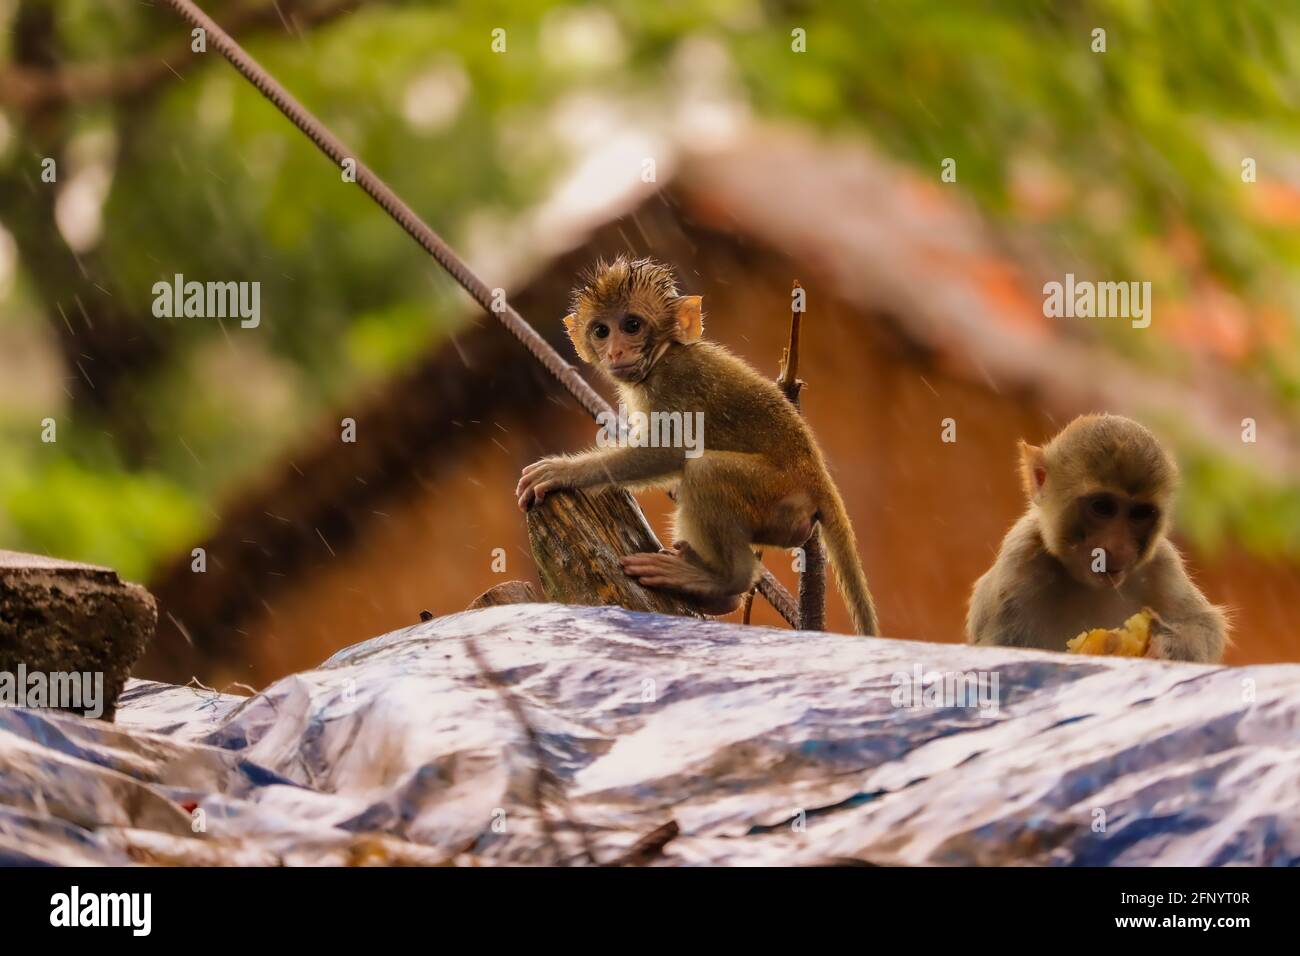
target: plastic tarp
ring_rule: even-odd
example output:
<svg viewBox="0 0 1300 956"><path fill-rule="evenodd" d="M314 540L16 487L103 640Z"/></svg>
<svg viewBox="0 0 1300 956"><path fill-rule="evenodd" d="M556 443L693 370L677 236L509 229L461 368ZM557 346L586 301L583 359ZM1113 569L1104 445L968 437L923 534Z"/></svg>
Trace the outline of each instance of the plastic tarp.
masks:
<svg viewBox="0 0 1300 956"><path fill-rule="evenodd" d="M39 709L0 708L0 863L455 864L625 862L629 848L672 821L676 835L643 858L652 865L873 863L882 864L1294 864L1300 861L1300 666L1212 667L784 631L595 608L522 604L439 618L347 648L315 670L283 678L252 698L135 680L127 686L115 725Z"/></svg>

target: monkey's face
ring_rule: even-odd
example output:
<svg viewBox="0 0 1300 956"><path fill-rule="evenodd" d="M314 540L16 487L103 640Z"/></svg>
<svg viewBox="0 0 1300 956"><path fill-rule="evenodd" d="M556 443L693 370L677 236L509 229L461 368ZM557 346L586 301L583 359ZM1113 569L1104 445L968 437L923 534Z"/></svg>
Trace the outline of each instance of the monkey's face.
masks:
<svg viewBox="0 0 1300 956"><path fill-rule="evenodd" d="M678 295L670 269L647 259L631 260L621 257L610 263L601 262L587 275L585 284L574 293L573 312L563 320L576 351L583 360L596 365L617 382L635 384L644 381L658 359L672 343L690 344L702 335L701 297Z"/></svg>
<svg viewBox="0 0 1300 956"><path fill-rule="evenodd" d="M608 317L599 317L590 322L587 329L588 344L599 366L613 379L620 382L634 383L643 381L654 363L656 343L652 324L635 312L627 311Z"/></svg>
<svg viewBox="0 0 1300 956"><path fill-rule="evenodd" d="M1060 536L1053 551L1077 581L1093 588L1120 588L1133 572L1149 559L1163 527L1163 509L1159 503L1113 490L1100 490L1077 497L1067 504L1060 516Z"/></svg>
<svg viewBox="0 0 1300 956"><path fill-rule="evenodd" d="M1039 509L1039 530L1046 547L1078 582L1094 588L1118 587L1150 557L1166 530L1168 509L1177 484L1177 466L1152 434L1140 424L1116 415L1085 415L1074 420L1043 449L1022 442L1020 448L1022 480L1031 502Z"/></svg>

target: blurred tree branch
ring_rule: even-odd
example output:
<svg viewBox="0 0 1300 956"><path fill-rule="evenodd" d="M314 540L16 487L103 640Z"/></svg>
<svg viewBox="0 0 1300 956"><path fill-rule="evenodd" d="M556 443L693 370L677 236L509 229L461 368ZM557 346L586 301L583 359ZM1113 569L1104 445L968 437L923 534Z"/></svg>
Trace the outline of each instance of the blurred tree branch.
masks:
<svg viewBox="0 0 1300 956"><path fill-rule="evenodd" d="M140 322L134 309L123 301L103 267L98 248L79 255L69 248L55 225L56 191L35 181L28 170L16 165L0 177L0 216L16 242L20 258L47 308L67 372L64 385L78 404L110 415L128 460L137 460L150 446L146 421L121 385L157 366L171 352L170 336L165 326ZM119 127L129 127L140 119L139 101L151 98L198 63L198 55L191 52L189 31L181 31L180 41L128 61L64 66L57 24L52 8L44 2L20 4L14 24L12 63L0 71L0 108L10 107L24 122L28 143L37 156L50 157L64 165L71 109L87 102L99 102L115 110ZM257 5L239 0L217 13L232 30L257 31L280 25L294 34L356 9L359 0L275 0Z"/></svg>
<svg viewBox="0 0 1300 956"><path fill-rule="evenodd" d="M49 108L104 100L121 101L151 92L159 83L180 77L197 64L199 55L192 52L190 35L186 32L180 41L127 61L54 66L54 58L43 56L41 65L32 65L33 57L18 57L18 62L0 71L0 107L28 116ZM240 3L219 14L223 24L232 32L247 32L269 28L279 24L292 33L301 33L302 29L318 25L357 8L359 0L274 0L260 5Z"/></svg>

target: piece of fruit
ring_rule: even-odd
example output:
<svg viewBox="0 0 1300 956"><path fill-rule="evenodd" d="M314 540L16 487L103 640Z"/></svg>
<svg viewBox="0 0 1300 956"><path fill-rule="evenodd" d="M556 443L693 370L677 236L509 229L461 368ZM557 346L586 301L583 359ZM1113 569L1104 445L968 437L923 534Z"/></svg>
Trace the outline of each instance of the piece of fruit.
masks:
<svg viewBox="0 0 1300 956"><path fill-rule="evenodd" d="M1145 608L1132 616L1119 628L1089 630L1068 641L1066 647L1068 652L1078 654L1141 657L1147 654L1153 629L1163 627L1157 615L1149 608Z"/></svg>

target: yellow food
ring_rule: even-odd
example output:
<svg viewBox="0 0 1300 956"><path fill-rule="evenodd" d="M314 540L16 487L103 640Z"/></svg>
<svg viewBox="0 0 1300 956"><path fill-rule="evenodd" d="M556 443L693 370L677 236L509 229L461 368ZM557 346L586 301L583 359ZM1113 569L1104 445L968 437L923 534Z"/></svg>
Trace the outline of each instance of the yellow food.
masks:
<svg viewBox="0 0 1300 956"><path fill-rule="evenodd" d="M1152 623L1156 616L1151 610L1146 608L1129 618L1122 627L1111 629L1094 629L1084 632L1067 642L1067 651L1078 654L1123 656L1128 657L1140 657L1146 655L1150 642Z"/></svg>

